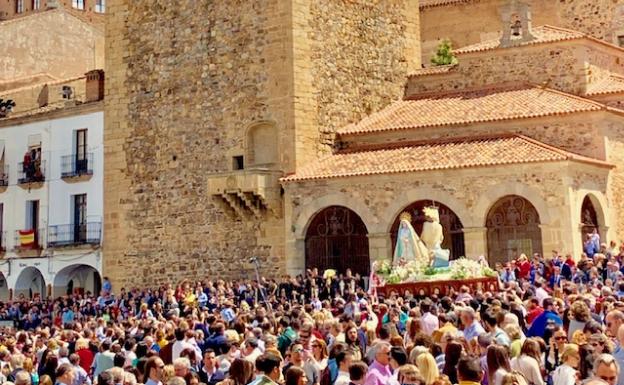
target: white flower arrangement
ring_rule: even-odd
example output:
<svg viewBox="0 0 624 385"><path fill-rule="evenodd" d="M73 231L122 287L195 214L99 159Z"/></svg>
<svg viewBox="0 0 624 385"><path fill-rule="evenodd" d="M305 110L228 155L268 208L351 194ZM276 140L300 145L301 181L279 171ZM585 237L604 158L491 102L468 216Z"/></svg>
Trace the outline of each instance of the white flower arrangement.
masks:
<svg viewBox="0 0 624 385"><path fill-rule="evenodd" d="M377 262L375 272L391 284L410 282L434 280L457 279L467 279L496 276L490 268L482 266L478 261L462 257L458 259L450 262L450 268L433 268L420 261L409 261L411 262L400 261L396 264L392 264L388 261Z"/></svg>
<svg viewBox="0 0 624 385"><path fill-rule="evenodd" d="M478 278L483 276L482 267L478 261L473 260L462 257L450 263L451 278L455 279L459 279Z"/></svg>

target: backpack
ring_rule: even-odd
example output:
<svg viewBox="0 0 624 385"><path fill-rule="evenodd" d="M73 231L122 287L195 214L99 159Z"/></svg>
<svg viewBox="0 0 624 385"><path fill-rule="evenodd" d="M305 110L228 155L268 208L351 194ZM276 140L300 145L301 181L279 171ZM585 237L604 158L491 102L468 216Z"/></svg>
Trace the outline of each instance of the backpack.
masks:
<svg viewBox="0 0 624 385"><path fill-rule="evenodd" d="M320 377L320 385L332 385L331 374L329 367L325 367L321 372Z"/></svg>

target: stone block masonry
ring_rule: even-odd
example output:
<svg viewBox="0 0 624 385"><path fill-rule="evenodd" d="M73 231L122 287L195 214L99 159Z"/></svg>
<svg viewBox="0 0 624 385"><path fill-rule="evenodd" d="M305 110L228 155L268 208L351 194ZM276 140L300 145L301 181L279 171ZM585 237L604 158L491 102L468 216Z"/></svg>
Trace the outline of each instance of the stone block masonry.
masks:
<svg viewBox="0 0 624 385"><path fill-rule="evenodd" d="M278 128L279 168L287 174L329 147L334 129L381 108L402 95L406 72L419 67L418 3L414 0L364 1L323 0L199 1L188 3L171 0L114 0L107 2L106 54L104 270L117 288L194 279L248 276L253 270L247 258L258 255L264 273L285 271L284 220L280 214L253 219L234 219L226 215L207 192L207 174L232 171L232 157L247 154L247 129L258 122L270 122Z"/></svg>

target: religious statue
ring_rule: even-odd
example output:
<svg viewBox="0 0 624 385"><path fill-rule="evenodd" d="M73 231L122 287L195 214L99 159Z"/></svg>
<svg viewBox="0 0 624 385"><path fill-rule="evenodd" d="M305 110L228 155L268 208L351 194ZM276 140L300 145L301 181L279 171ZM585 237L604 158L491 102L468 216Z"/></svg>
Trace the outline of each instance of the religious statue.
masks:
<svg viewBox="0 0 624 385"><path fill-rule="evenodd" d="M424 207L423 212L427 220L423 225L423 229L421 235L422 240L429 251L430 259L430 266L435 267L448 267L450 252L448 249L442 249L441 246L444 238L442 225L440 224L439 213L437 207Z"/></svg>
<svg viewBox="0 0 624 385"><path fill-rule="evenodd" d="M429 258L429 251L425 245L418 236L411 224L411 215L404 211L400 216L400 222L397 237L397 242L393 258L393 263L396 264L402 259L406 262L417 261L422 261L428 264Z"/></svg>

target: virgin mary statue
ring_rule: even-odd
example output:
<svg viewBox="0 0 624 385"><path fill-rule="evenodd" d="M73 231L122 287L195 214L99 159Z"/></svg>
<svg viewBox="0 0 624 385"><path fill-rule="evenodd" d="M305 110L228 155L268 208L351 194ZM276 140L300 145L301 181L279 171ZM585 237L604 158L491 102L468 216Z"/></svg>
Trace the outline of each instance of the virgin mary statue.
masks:
<svg viewBox="0 0 624 385"><path fill-rule="evenodd" d="M397 241L393 258L393 263L396 264L402 259L407 262L417 260L428 264L429 258L429 251L416 233L410 222L411 222L411 215L405 212L400 215L400 222L397 237Z"/></svg>

